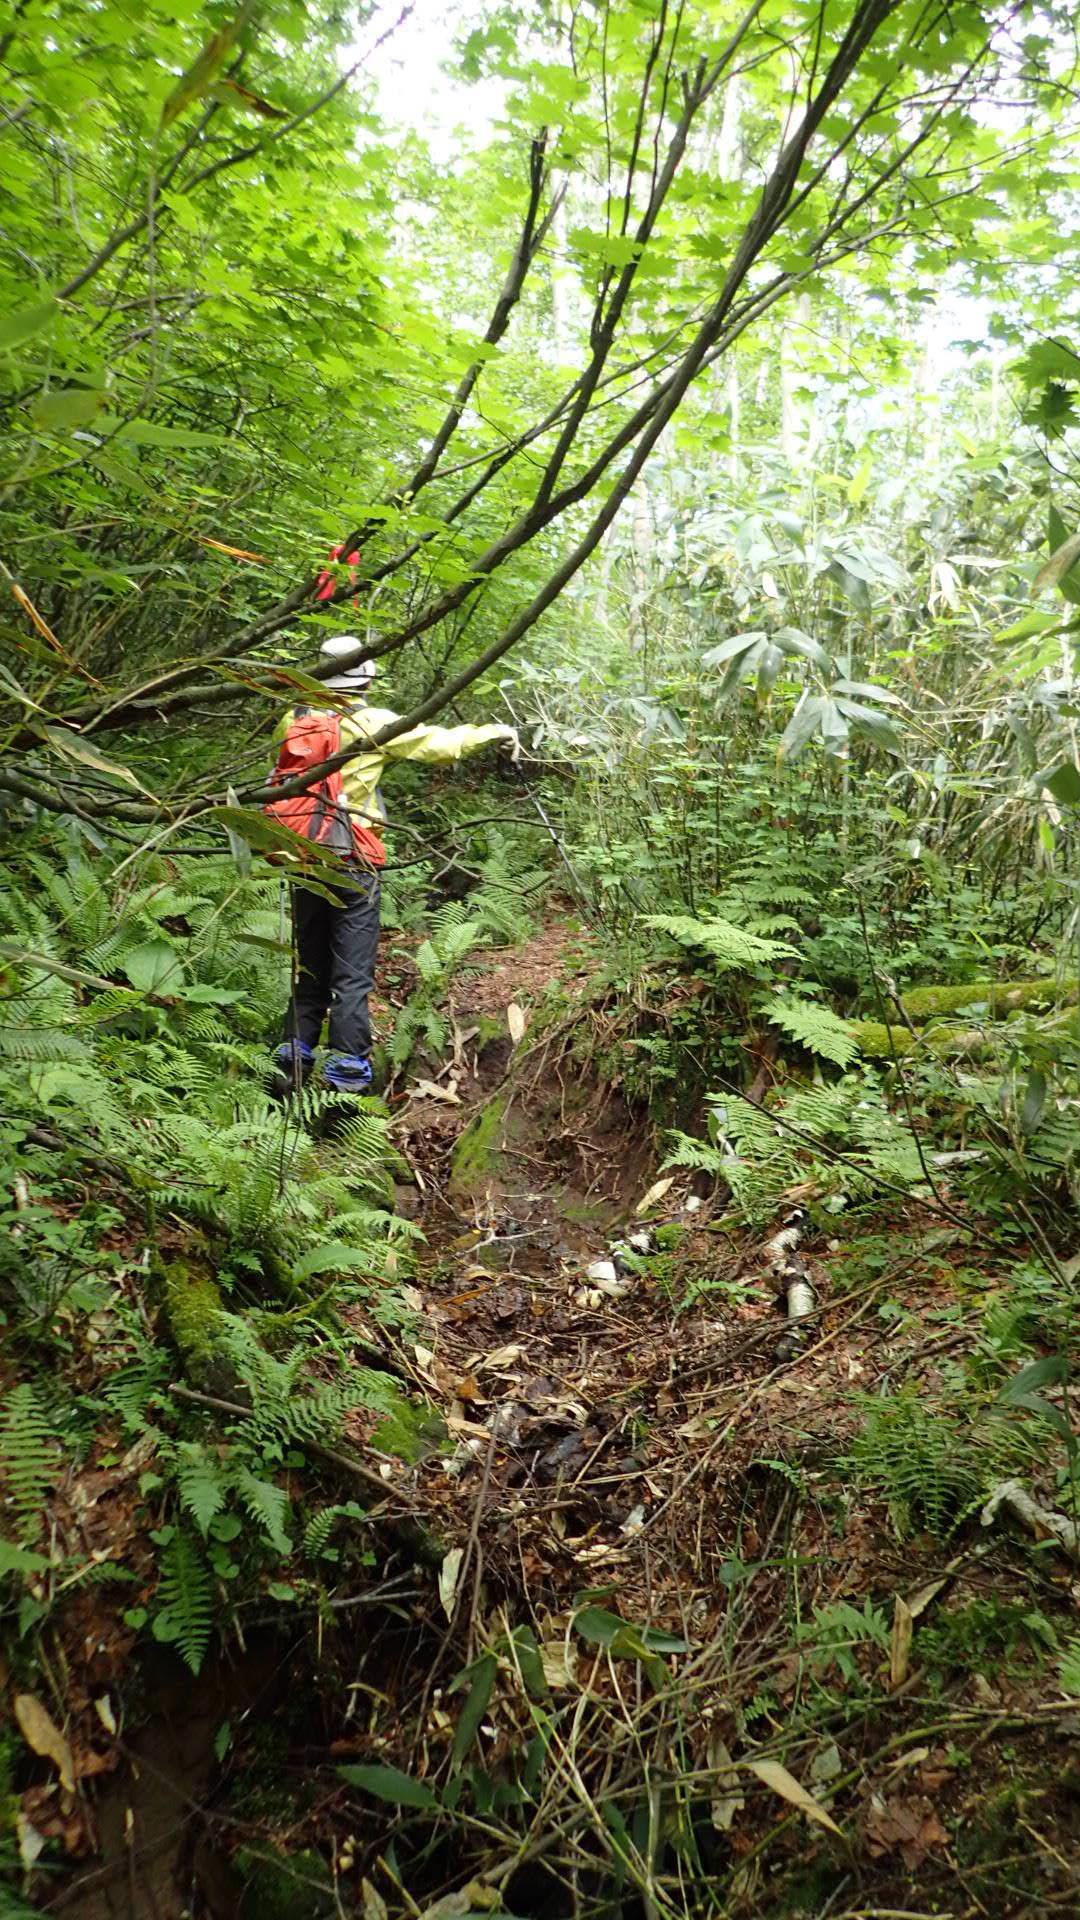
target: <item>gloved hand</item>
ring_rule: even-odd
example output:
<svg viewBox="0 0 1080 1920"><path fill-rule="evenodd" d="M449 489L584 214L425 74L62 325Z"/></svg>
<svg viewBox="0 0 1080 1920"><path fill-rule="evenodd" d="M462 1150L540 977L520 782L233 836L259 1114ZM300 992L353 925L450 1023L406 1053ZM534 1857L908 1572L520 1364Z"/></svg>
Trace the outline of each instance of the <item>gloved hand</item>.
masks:
<svg viewBox="0 0 1080 1920"><path fill-rule="evenodd" d="M514 765L518 765L521 757L521 744L517 729L511 726L503 728L503 734L498 744L500 753L506 755Z"/></svg>

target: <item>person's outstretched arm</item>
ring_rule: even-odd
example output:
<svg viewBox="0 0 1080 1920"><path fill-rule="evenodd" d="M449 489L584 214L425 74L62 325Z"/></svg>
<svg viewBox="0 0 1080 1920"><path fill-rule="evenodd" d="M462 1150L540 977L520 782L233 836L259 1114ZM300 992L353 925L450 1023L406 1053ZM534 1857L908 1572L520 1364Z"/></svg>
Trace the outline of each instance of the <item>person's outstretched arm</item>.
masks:
<svg viewBox="0 0 1080 1920"><path fill-rule="evenodd" d="M493 743L501 742L516 750L518 741L516 729L500 722L480 725L465 724L452 727L421 724L376 749L388 761L410 760L422 763L452 762L472 754ZM363 711L364 730L373 735L399 718L392 711L368 707Z"/></svg>

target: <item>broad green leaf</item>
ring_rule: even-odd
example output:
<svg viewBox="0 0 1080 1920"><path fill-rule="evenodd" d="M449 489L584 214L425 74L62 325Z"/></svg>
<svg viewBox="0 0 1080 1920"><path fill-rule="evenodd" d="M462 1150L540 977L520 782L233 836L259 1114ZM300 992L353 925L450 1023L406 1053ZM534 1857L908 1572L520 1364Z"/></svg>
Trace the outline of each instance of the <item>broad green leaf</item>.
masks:
<svg viewBox="0 0 1080 1920"><path fill-rule="evenodd" d="M1051 554L1050 558L1040 569L1033 582L1033 591L1038 591L1049 585L1060 585L1080 557L1080 530L1065 539Z"/></svg>
<svg viewBox="0 0 1080 1920"><path fill-rule="evenodd" d="M14 348L31 338L49 324L60 310L58 301L51 295L34 305L0 317L0 350Z"/></svg>
<svg viewBox="0 0 1080 1920"><path fill-rule="evenodd" d="M34 1573L46 1570L49 1564L48 1560L39 1554L0 1537L0 1577L13 1573Z"/></svg>
<svg viewBox="0 0 1080 1920"><path fill-rule="evenodd" d="M998 1397L1006 1405L1015 1403L1019 1398L1047 1385L1059 1384L1066 1379L1068 1372L1067 1360L1060 1354L1053 1354L1044 1357L1024 1367L1008 1381Z"/></svg>
<svg viewBox="0 0 1080 1920"><path fill-rule="evenodd" d="M793 760L814 735L820 731L825 703L820 696L803 695L781 738L777 751L778 760Z"/></svg>
<svg viewBox="0 0 1080 1920"><path fill-rule="evenodd" d="M834 682L831 690L834 695L839 694L871 699L887 705L899 707L904 704L899 696L887 688L868 682L841 679Z"/></svg>
<svg viewBox="0 0 1080 1920"><path fill-rule="evenodd" d="M1080 770L1074 762L1064 760L1051 772L1043 777L1042 784L1056 800L1066 805L1075 805L1080 802Z"/></svg>
<svg viewBox="0 0 1080 1920"><path fill-rule="evenodd" d="M1064 1442L1071 1454L1076 1450L1077 1438L1063 1410L1036 1393L1016 1393L1011 1396L1008 1404L1034 1413L1048 1424Z"/></svg>
<svg viewBox="0 0 1080 1920"><path fill-rule="evenodd" d="M1000 632L997 637L1003 641L1027 638L1059 628L1061 624L1061 615L1038 609L1033 609L1017 621Z"/></svg>
<svg viewBox="0 0 1080 1920"><path fill-rule="evenodd" d="M587 1606L575 1615L573 1624L578 1632L590 1643L609 1646L614 1638L625 1629L627 1623L618 1615L596 1606Z"/></svg>
<svg viewBox="0 0 1080 1920"><path fill-rule="evenodd" d="M452 1749L452 1764L455 1770L459 1769L474 1739L489 1702L498 1663L494 1653L486 1653L474 1664L470 1687L457 1722Z"/></svg>
<svg viewBox="0 0 1080 1920"><path fill-rule="evenodd" d="M34 426L43 431L61 431L86 425L98 414L105 398L100 391L79 386L52 391L38 398L33 404L31 415Z"/></svg>
<svg viewBox="0 0 1080 1920"><path fill-rule="evenodd" d="M709 649L702 656L702 665L706 667L720 666L746 652L767 637L764 632L759 630L739 633Z"/></svg>
<svg viewBox="0 0 1080 1920"><path fill-rule="evenodd" d="M863 460L850 482L847 489L848 498L851 505L858 507L862 502L867 490L873 470L872 460L867 456Z"/></svg>
<svg viewBox="0 0 1080 1920"><path fill-rule="evenodd" d="M535 1701L549 1698L549 1689L544 1670L543 1657L530 1627L517 1627L510 1637L510 1654L518 1666L526 1690Z"/></svg>
<svg viewBox="0 0 1080 1920"><path fill-rule="evenodd" d="M223 435L187 428L176 428L143 419L125 420L103 416L98 425L103 433L114 433L118 440L140 446L179 449L219 448L226 444Z"/></svg>
<svg viewBox="0 0 1080 1920"><path fill-rule="evenodd" d="M121 968L134 989L140 992L167 992L181 985L183 977L180 958L174 947L165 939L153 939L134 947L125 953Z"/></svg>
<svg viewBox="0 0 1080 1920"><path fill-rule="evenodd" d="M1034 1068L1029 1075L1023 1098L1021 1110L1021 1125L1024 1131L1030 1134L1036 1130L1045 1110L1048 1092L1048 1082L1046 1074L1040 1069Z"/></svg>
<svg viewBox="0 0 1080 1920"><path fill-rule="evenodd" d="M789 626L782 626L776 630L772 636L773 641L787 653L795 654L812 661L820 667L827 668L830 663L830 656L819 641L799 629Z"/></svg>
<svg viewBox="0 0 1080 1920"><path fill-rule="evenodd" d="M292 1270L293 1282L300 1282L323 1273L342 1273L354 1271L372 1272L372 1256L370 1251L342 1243L323 1242L305 1252L295 1263Z"/></svg>
<svg viewBox="0 0 1080 1920"><path fill-rule="evenodd" d="M639 1626L604 1608L590 1604L575 1613L573 1625L588 1642L611 1648L623 1657L644 1658L646 1654L689 1651L689 1644L684 1639L653 1628Z"/></svg>
<svg viewBox="0 0 1080 1920"><path fill-rule="evenodd" d="M763 691L768 691L774 686L785 656L779 647L769 644L762 649L757 664L757 685Z"/></svg>
<svg viewBox="0 0 1080 1920"><path fill-rule="evenodd" d="M835 708L859 730L865 732L877 743L898 754L903 752L901 737L889 719L881 713L847 697L838 695L835 701ZM823 725L823 734L827 731Z"/></svg>
<svg viewBox="0 0 1080 1920"><path fill-rule="evenodd" d="M340 1765L336 1771L348 1783L378 1798L398 1805L424 1809L435 1809L439 1803L437 1796L428 1784L392 1766L372 1764L368 1765Z"/></svg>

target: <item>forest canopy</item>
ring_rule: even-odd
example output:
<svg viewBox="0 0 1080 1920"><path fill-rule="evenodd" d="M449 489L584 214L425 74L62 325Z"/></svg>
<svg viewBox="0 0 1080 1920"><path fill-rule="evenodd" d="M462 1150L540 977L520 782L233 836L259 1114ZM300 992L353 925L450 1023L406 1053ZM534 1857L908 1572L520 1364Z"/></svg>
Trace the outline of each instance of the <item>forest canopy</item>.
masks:
<svg viewBox="0 0 1080 1920"><path fill-rule="evenodd" d="M7 790L110 819L152 819L161 794L79 789L111 777L78 761L73 744L160 720L222 707L257 717L282 688L282 666L310 664L319 632L347 609L367 654L391 662L410 692L409 720L438 712L529 633L600 547L655 451L676 468L717 462L739 444L740 366L780 364L793 314L822 371L843 385L847 358L895 368L912 326L959 333L972 313L1008 341L1026 298L1047 314L1070 254L1061 219L1074 191L1069 10L904 5L586 8L521 20L511 9L454 24L446 47L465 113L470 81L498 83L499 121L434 163L416 127L396 136L381 122L369 64L408 22L387 12L331 13L285 4L240 9L35 5L17 6L2 43L9 77L3 351L7 398L8 569L18 717L0 774ZM213 755L183 795L195 816L225 797ZM331 550L362 556L323 603L312 596ZM261 796L252 750L230 779L242 800Z"/></svg>

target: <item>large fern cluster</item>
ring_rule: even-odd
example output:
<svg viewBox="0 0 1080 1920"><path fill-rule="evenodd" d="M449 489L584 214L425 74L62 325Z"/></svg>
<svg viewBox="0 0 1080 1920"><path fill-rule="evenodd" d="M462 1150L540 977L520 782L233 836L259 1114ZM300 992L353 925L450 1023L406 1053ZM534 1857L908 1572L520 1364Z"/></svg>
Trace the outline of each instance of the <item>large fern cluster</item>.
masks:
<svg viewBox="0 0 1080 1920"><path fill-rule="evenodd" d="M903 1115L895 1114L874 1082L853 1074L829 1085L793 1085L761 1108L743 1100L718 1097L712 1109L708 1142L673 1131L665 1164L704 1169L725 1180L737 1208L751 1222L768 1221L789 1190L811 1181L819 1194L843 1193L852 1198L872 1197L886 1181L890 1186L913 1187L925 1178L919 1152Z"/></svg>
<svg viewBox="0 0 1080 1920"><path fill-rule="evenodd" d="M290 1444L314 1441L331 1444L341 1433L348 1414L359 1406L393 1418L401 1411L401 1391L391 1376L350 1365L341 1370L337 1381L319 1384L307 1377L308 1353L300 1344L281 1357L271 1354L241 1316L223 1315L218 1338L223 1353L231 1360L249 1398L251 1414L244 1424L245 1443L265 1458L281 1458Z"/></svg>
<svg viewBox="0 0 1080 1920"><path fill-rule="evenodd" d="M942 1404L933 1405L919 1389L910 1385L893 1394L863 1400L864 1423L852 1449L850 1463L858 1479L884 1500L901 1535L921 1526L943 1539L984 1501L994 1485L1031 1457L1032 1441L1023 1428L992 1407L980 1406L969 1392Z"/></svg>
<svg viewBox="0 0 1080 1920"><path fill-rule="evenodd" d="M744 925L739 925L718 912L711 912L707 918L684 915L654 914L645 917L646 925L668 935L681 945L705 952L716 970L751 970L790 956L794 950L787 944L751 931Z"/></svg>

